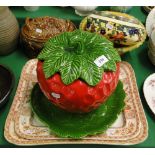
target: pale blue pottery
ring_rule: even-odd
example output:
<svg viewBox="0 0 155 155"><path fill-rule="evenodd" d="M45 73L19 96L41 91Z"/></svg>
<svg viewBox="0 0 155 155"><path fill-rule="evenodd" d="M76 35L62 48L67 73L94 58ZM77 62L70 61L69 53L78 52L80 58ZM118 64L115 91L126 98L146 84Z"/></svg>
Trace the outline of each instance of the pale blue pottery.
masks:
<svg viewBox="0 0 155 155"><path fill-rule="evenodd" d="M111 5L110 10L115 11L121 12L125 13L130 11L132 7L133 6L112 6Z"/></svg>

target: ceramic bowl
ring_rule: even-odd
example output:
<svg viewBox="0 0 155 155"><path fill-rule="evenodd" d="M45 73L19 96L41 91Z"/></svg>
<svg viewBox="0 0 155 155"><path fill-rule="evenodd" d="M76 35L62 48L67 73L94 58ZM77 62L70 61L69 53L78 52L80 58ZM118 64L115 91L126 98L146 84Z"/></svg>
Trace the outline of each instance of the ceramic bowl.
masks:
<svg viewBox="0 0 155 155"><path fill-rule="evenodd" d="M148 56L152 64L155 65L155 46L151 38L149 38L148 46L149 48L148 52Z"/></svg>
<svg viewBox="0 0 155 155"><path fill-rule="evenodd" d="M115 11L117 11L125 13L130 11L132 7L133 6L112 6L111 5L110 10Z"/></svg>
<svg viewBox="0 0 155 155"><path fill-rule="evenodd" d="M153 6L143 6L142 8L148 13L155 7Z"/></svg>
<svg viewBox="0 0 155 155"><path fill-rule="evenodd" d="M120 54L127 52L139 47L144 41L146 38L146 31L144 26L139 20L134 17L124 13L108 11L96 11L96 12L86 17L81 21L80 25L80 29L86 31L92 32L93 33L97 33L105 37L109 40L112 41Z"/></svg>
<svg viewBox="0 0 155 155"><path fill-rule="evenodd" d="M25 10L28 11L33 12L38 10L39 8L39 6L24 6Z"/></svg>
<svg viewBox="0 0 155 155"><path fill-rule="evenodd" d="M80 16L86 16L92 13L97 7L98 6L73 6L74 10L75 8L75 13Z"/></svg>
<svg viewBox="0 0 155 155"><path fill-rule="evenodd" d="M155 73L152 74L146 78L146 79L143 86L143 90L144 96L148 105L154 114L155 114L155 92L154 94L155 90Z"/></svg>
<svg viewBox="0 0 155 155"><path fill-rule="evenodd" d="M146 19L146 30L149 37L150 37L153 30L154 28L155 30L155 8L153 9L152 9Z"/></svg>
<svg viewBox="0 0 155 155"><path fill-rule="evenodd" d="M8 100L12 90L14 83L14 76L12 72L7 68L2 65L0 65L0 108L6 104Z"/></svg>
<svg viewBox="0 0 155 155"><path fill-rule="evenodd" d="M61 33L68 31L74 31L76 28L74 24L71 21L57 18L45 16L46 17L38 17L33 19L31 18L26 18L25 23L26 24L22 27L20 35L20 41L21 45L23 48L26 55L30 58L36 58L42 49L44 44L48 39L56 36L60 34Z"/></svg>

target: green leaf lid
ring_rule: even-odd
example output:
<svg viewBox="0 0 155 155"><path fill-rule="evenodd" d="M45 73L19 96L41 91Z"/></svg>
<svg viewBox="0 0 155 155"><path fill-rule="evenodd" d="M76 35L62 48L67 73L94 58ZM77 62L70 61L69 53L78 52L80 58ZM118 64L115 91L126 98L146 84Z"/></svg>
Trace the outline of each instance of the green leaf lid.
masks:
<svg viewBox="0 0 155 155"><path fill-rule="evenodd" d="M45 74L45 77L48 78L52 76L56 73L59 72L61 76L63 83L67 85L72 83L73 82L78 79L81 79L91 86L95 86L96 85L101 81L104 71L115 71L116 69L116 62L117 62L121 61L120 57L113 45L114 44L105 38L97 34L84 31L80 30L75 30L77 31L69 32L65 32L55 37L48 40L45 44L43 49L41 53L39 54L38 59L44 61L43 64L43 70Z"/></svg>

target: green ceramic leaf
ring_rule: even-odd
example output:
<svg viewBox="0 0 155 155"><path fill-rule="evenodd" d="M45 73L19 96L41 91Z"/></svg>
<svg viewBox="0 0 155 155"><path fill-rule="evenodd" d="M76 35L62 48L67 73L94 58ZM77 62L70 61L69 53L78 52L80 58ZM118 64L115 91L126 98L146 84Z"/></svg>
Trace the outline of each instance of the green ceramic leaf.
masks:
<svg viewBox="0 0 155 155"><path fill-rule="evenodd" d="M105 132L115 121L120 113L123 109L125 105L124 101L125 97L125 93L123 89L123 85L119 80L119 82L115 91L108 99L108 100L97 109L89 113L81 114L70 113L63 110L53 105L43 94L40 89L38 84L36 85L35 86L32 92L31 97L31 106L33 110L33 112L37 115L39 119L49 127L52 133L54 133L58 136L63 137L80 138L84 137L88 135L92 135Z"/></svg>
<svg viewBox="0 0 155 155"><path fill-rule="evenodd" d="M114 61L112 59L111 62L107 62L104 66L104 68L107 72L107 69L109 71L110 70L115 71L116 65Z"/></svg>
<svg viewBox="0 0 155 155"><path fill-rule="evenodd" d="M50 39L49 41L44 44L44 47L41 53L38 55L38 59L43 60L48 59L50 57L54 57L56 54L56 56L60 54L60 53L64 53L64 50L54 42L54 40ZM52 43L52 47L51 45ZM53 41L53 44L52 42Z"/></svg>
<svg viewBox="0 0 155 155"><path fill-rule="evenodd" d="M61 68L60 67L60 72L62 80L65 84L69 84L73 82L74 82L75 79L78 79L81 73L81 56L73 57L75 56L71 55L68 57L71 59L68 59L73 61L68 61L63 69Z"/></svg>
<svg viewBox="0 0 155 155"><path fill-rule="evenodd" d="M67 85L73 82L78 79L82 79L87 83L92 86L94 86L99 83L105 70L111 71L115 71L116 69L116 62L117 62L121 61L120 57L117 52L114 48L112 42L111 42L105 38L97 34L92 33L80 30L77 30L73 32L66 32L48 40L45 44L43 49L41 53L39 54L38 59L44 61L43 65L43 69L45 74L45 77L48 78L55 74L58 71L61 75L62 81ZM108 60L108 62L104 63L102 66L98 67L94 62L98 57L102 56L103 54Z"/></svg>
<svg viewBox="0 0 155 155"><path fill-rule="evenodd" d="M98 84L100 81L103 75L103 68L98 67L92 62L90 57L87 57L87 60L84 56L83 58L83 62L82 60L83 64L82 66L81 77L80 75L81 79L84 79L82 80L86 81L90 84L88 85L93 85L91 86Z"/></svg>
<svg viewBox="0 0 155 155"><path fill-rule="evenodd" d="M61 65L62 62L63 64L62 60L64 56L62 53L57 54L59 53L56 54L58 55L54 54L56 55L52 54L55 56L48 57L50 58L46 60L43 64L43 70L45 74L45 77L48 78L57 72L58 72Z"/></svg>

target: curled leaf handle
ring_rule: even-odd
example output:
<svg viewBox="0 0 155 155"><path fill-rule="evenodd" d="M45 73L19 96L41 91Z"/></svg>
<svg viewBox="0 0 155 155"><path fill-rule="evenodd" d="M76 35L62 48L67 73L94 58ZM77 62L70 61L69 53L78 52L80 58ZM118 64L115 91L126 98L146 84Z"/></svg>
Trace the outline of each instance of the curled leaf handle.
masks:
<svg viewBox="0 0 155 155"><path fill-rule="evenodd" d="M76 36L74 37L72 37L69 43L69 47L74 47L74 51L72 51L76 54L80 54L84 53L85 47L83 40L83 38Z"/></svg>

